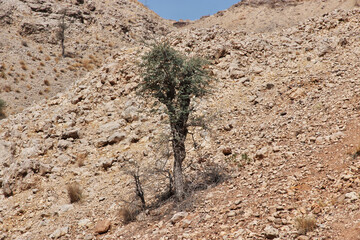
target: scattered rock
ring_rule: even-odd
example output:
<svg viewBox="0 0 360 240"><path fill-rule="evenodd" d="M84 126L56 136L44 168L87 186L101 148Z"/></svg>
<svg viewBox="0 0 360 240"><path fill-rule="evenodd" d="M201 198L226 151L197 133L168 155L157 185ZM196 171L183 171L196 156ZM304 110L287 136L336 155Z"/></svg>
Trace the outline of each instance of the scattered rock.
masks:
<svg viewBox="0 0 360 240"><path fill-rule="evenodd" d="M98 221L95 226L94 231L95 233L100 234L104 234L104 233L108 232L111 226L111 222L108 220L100 220L102 221Z"/></svg>
<svg viewBox="0 0 360 240"><path fill-rule="evenodd" d="M353 202L359 199L359 194L355 192L350 192L346 194L345 195L345 199L347 199L352 202Z"/></svg>
<svg viewBox="0 0 360 240"><path fill-rule="evenodd" d="M263 233L266 238L269 239L273 239L278 237L279 235L279 231L275 228L270 225L267 225L264 229L264 233Z"/></svg>
<svg viewBox="0 0 360 240"><path fill-rule="evenodd" d="M173 216L170 220L171 223L174 224L175 224L187 216L189 214L186 212L179 212L173 215Z"/></svg>
<svg viewBox="0 0 360 240"><path fill-rule="evenodd" d="M63 228L59 228L52 233L49 237L53 239L57 239L67 234L69 230L69 227L61 227Z"/></svg>
<svg viewBox="0 0 360 240"><path fill-rule="evenodd" d="M232 149L228 147L224 148L223 147L222 153L226 156L233 154L232 153Z"/></svg>

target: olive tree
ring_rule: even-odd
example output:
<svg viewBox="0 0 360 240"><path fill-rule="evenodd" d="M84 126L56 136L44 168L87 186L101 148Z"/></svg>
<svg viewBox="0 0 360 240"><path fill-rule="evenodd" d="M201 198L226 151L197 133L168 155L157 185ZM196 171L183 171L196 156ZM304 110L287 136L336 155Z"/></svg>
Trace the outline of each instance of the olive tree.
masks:
<svg viewBox="0 0 360 240"><path fill-rule="evenodd" d="M188 132L188 122L190 113L195 110L191 106L191 102L194 97L203 97L208 91L210 78L209 73L205 67L208 62L198 57L194 57L188 58L183 55L174 49L167 43L158 43L153 45L150 51L144 55L140 65L142 72L142 80L139 85L139 91L149 96L154 97L157 101L166 106L166 112L168 116L171 132L171 140L174 158L173 169L175 195L178 200L183 200L185 196L185 186L182 165L186 157L186 152L185 143Z"/></svg>

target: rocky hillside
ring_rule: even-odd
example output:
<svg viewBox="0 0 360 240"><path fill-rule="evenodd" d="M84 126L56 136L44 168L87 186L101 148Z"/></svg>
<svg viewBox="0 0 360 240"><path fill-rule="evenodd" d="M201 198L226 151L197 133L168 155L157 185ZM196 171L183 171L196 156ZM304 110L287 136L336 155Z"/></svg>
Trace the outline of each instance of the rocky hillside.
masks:
<svg viewBox="0 0 360 240"><path fill-rule="evenodd" d="M249 33L254 33L267 32L286 28L294 26L301 22L302 22L309 18L321 16L336 9L340 9L349 10L360 5L359 0L345 0L343 1L333 0L255 0L243 0L227 10L218 12L218 13L211 16L205 16L191 24L188 26L203 27L209 27L217 25L227 29L242 31Z"/></svg>
<svg viewBox="0 0 360 240"><path fill-rule="evenodd" d="M171 30L171 25L138 2L133 0L91 1L56 1L28 0L24 1L16 0L1 0L0 5L0 25L1 29L0 56L0 97L8 103L7 114L18 112L42 99L51 97L64 90L76 79L83 77L89 72L103 65L105 59L125 47L166 34ZM66 26L65 35L65 47L66 57L62 58L60 43L57 34L64 15L64 22Z"/></svg>
<svg viewBox="0 0 360 240"><path fill-rule="evenodd" d="M359 239L360 150L360 78L359 74L360 34L360 9L349 10L336 10L310 19L290 28L263 33L247 33L220 27L179 29L159 38L168 41L177 49L187 55L199 55L209 59L212 63L209 67L215 79L213 93L205 98L194 102L196 114L208 120L208 129L192 129L187 144L188 153L185 171L194 195L178 205L168 201L139 214L134 222L125 225L123 208L131 206L135 198L133 172L137 171L143 184L147 203L154 206L167 186L167 179L162 172L155 171L155 167L169 167L166 135L168 131L165 114L155 114L150 110L152 102L137 95L135 88L140 79L137 63L148 48L135 44L117 49L101 66L75 81L67 90L0 121L0 180L2 191L0 198L0 239L303 239ZM81 190L80 201L72 203L68 194L70 185Z"/></svg>

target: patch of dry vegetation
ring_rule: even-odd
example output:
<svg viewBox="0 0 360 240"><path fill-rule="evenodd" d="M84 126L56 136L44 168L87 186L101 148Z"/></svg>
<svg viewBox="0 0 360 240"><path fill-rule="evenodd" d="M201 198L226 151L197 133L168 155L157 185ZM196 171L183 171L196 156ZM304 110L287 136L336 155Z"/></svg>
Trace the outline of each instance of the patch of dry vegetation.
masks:
<svg viewBox="0 0 360 240"><path fill-rule="evenodd" d="M316 220L314 217L308 216L303 216L295 219L296 228L297 228L299 234L305 234L308 232L313 231L316 227Z"/></svg>
<svg viewBox="0 0 360 240"><path fill-rule="evenodd" d="M71 203L80 202L83 197L81 188L79 184L77 183L72 183L68 185L67 188L68 195Z"/></svg>
<svg viewBox="0 0 360 240"><path fill-rule="evenodd" d="M124 207L119 210L119 216L123 224L125 224L125 225L136 220L136 211L131 207Z"/></svg>

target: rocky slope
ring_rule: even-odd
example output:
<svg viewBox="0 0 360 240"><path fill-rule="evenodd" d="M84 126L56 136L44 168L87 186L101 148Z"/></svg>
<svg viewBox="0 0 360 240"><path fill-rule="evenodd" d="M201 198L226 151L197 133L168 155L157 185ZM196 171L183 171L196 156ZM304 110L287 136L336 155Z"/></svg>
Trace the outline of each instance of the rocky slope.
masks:
<svg viewBox="0 0 360 240"><path fill-rule="evenodd" d="M36 102L42 99L51 97L64 90L76 79L84 76L90 71L101 66L106 58L110 56L120 49L167 33L171 30L171 25L138 2L134 1L115 0L109 1L52 1L30 0L26 1L14 0L2 0L0 4L0 24L1 28L0 59L0 97L8 103L7 114L18 112ZM65 36L65 49L67 57L63 58L61 54L60 40L56 36L65 11L65 17L64 21L66 25Z"/></svg>
<svg viewBox="0 0 360 240"><path fill-rule="evenodd" d="M137 221L124 226L119 211L135 199L133 180L129 173L137 165L144 185L145 196L148 203L154 203L157 195L166 189L166 178L154 171L147 171L160 164L169 165L160 153L167 150L162 135L167 133L166 115L150 112L151 102L135 94L135 88L140 79L137 64L147 48L135 45L121 49L105 60L106 64L73 83L68 90L1 121L0 138L1 165L0 174L2 193L0 200L0 239L304 239L357 239L359 232L359 162L360 128L359 30L360 26L360 10L356 9L351 11L337 10L287 29L266 33L248 34L219 27L182 29L159 38L168 41L177 49L189 55L196 54L210 59L213 64L209 66L215 79L213 94L194 103L198 114L207 117L209 130L191 129L197 145L188 138L187 177L196 192L183 203L174 206L171 201L137 216ZM75 181L81 188L84 196L80 202L70 203L66 187ZM311 219L307 226L296 226L302 219Z"/></svg>
<svg viewBox="0 0 360 240"><path fill-rule="evenodd" d="M340 9L349 10L360 4L359 0L347 0L343 1L333 0L280 0L248 0L237 3L227 10L218 12L218 13L211 16L205 16L191 24L188 26L203 27L209 27L217 25L227 29L234 30L243 31L247 33L254 33L267 32L294 26L301 22L302 22L309 18L321 16L336 9Z"/></svg>

